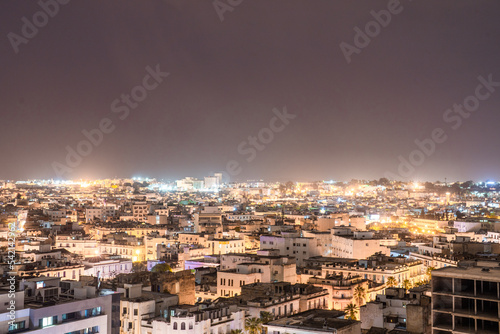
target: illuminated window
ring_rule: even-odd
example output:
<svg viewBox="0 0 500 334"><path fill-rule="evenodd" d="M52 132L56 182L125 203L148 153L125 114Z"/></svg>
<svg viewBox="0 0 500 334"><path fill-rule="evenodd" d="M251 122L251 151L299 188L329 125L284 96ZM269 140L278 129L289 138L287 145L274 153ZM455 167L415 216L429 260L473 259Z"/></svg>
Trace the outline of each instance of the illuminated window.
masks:
<svg viewBox="0 0 500 334"><path fill-rule="evenodd" d="M18 322L12 323L9 325L8 332L12 332L24 329L25 327L25 321L22 321Z"/></svg>
<svg viewBox="0 0 500 334"><path fill-rule="evenodd" d="M55 324L57 324L57 316L52 316L54 317L47 317L39 319L39 327L43 328L46 327L51 326Z"/></svg>

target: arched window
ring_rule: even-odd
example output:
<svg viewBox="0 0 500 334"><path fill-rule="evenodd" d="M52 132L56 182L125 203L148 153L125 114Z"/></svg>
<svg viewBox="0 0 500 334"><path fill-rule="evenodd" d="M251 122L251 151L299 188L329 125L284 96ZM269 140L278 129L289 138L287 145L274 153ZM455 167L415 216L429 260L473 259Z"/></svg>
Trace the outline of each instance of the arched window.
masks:
<svg viewBox="0 0 500 334"><path fill-rule="evenodd" d="M173 327L174 331L175 330L179 329L177 327L177 322L174 322Z"/></svg>
<svg viewBox="0 0 500 334"><path fill-rule="evenodd" d="M183 321L181 324L181 330L185 330L186 328L185 324Z"/></svg>

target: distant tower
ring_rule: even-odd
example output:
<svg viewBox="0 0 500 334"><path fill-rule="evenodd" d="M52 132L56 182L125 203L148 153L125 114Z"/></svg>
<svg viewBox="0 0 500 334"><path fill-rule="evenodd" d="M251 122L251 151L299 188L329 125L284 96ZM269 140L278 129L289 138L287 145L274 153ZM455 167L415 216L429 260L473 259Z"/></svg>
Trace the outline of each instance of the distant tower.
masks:
<svg viewBox="0 0 500 334"><path fill-rule="evenodd" d="M222 185L223 181L222 183L223 179L223 174L221 173L214 173L214 176L217 178L218 186Z"/></svg>

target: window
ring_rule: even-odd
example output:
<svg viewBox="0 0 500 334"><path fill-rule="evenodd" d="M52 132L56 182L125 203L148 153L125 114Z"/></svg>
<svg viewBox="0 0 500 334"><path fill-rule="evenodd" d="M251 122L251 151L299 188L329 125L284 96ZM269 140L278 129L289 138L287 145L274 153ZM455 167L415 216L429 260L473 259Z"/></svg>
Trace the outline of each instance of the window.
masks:
<svg viewBox="0 0 500 334"><path fill-rule="evenodd" d="M185 330L186 328L186 326L184 322L182 322L181 325L181 330Z"/></svg>
<svg viewBox="0 0 500 334"><path fill-rule="evenodd" d="M137 316L138 314L138 309L134 309L134 316Z"/></svg>
<svg viewBox="0 0 500 334"><path fill-rule="evenodd" d="M84 317L87 318L92 316L96 316L101 314L102 308L103 307L96 307L94 308L85 310L84 313ZM126 314L126 308L124 308L124 313L122 314Z"/></svg>
<svg viewBox="0 0 500 334"><path fill-rule="evenodd" d="M68 321L69 321L73 320L77 318L77 312L70 312L72 313L67 313L62 315L62 320L63 322Z"/></svg>
<svg viewBox="0 0 500 334"><path fill-rule="evenodd" d="M178 328L177 322L174 322L173 327L174 330L177 330Z"/></svg>
<svg viewBox="0 0 500 334"><path fill-rule="evenodd" d="M126 313L127 315L127 308L125 307L123 307L123 312L121 313L125 315Z"/></svg>
<svg viewBox="0 0 500 334"><path fill-rule="evenodd" d="M54 317L47 317L39 319L39 327L43 328L57 324L57 316L52 316Z"/></svg>
<svg viewBox="0 0 500 334"><path fill-rule="evenodd" d="M13 332L24 329L25 327L25 321L19 321L21 322L16 322L9 325L8 332Z"/></svg>
<svg viewBox="0 0 500 334"><path fill-rule="evenodd" d="M93 326L95 327L92 327L84 329L83 334L94 334L99 333L99 327L97 326Z"/></svg>

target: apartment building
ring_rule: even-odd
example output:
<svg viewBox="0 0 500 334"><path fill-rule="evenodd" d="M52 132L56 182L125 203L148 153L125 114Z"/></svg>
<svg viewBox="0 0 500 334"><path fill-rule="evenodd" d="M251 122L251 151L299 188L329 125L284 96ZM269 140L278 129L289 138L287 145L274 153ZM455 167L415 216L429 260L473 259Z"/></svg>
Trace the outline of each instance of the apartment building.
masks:
<svg viewBox="0 0 500 334"><path fill-rule="evenodd" d="M11 299L7 288L0 289L0 333L17 332L26 332L40 334L65 333L110 334L118 334L120 326L119 309L119 295L111 291L98 291L92 286L84 286L81 282L69 281L62 281L58 278L37 277L28 279L22 279L19 283L19 291L15 297L16 318L12 324L8 307Z"/></svg>
<svg viewBox="0 0 500 334"><path fill-rule="evenodd" d="M122 298L120 301L120 325L121 323L120 333L135 334L140 334L144 332L142 325L143 321L157 317L167 317L169 313L169 309L177 305L179 300L178 296L169 294L157 293L142 290L142 284L124 284L123 287L118 288L117 291L122 294Z"/></svg>
<svg viewBox="0 0 500 334"><path fill-rule="evenodd" d="M361 306L360 311L361 328L367 332L372 328L382 328L389 331L396 330L406 331L417 334L426 334L431 332L431 317L429 317L431 310L431 306L430 287L420 287L407 291L403 288L387 288L384 294L377 295L375 299L366 303L366 305Z"/></svg>
<svg viewBox="0 0 500 334"><path fill-rule="evenodd" d="M464 333L471 333L498 334L500 330L499 326L500 320L500 266L495 262L486 266L452 267L441 268L432 272L432 308L433 334Z"/></svg>
<svg viewBox="0 0 500 334"><path fill-rule="evenodd" d="M329 297L327 300L328 309L343 310L348 304L353 303L359 306L359 301L356 299L355 294L356 288L360 287L364 289L366 298L361 301L362 305L368 300L374 299L377 294L382 294L385 288L384 284L375 283L363 278L358 275L348 276L338 275L331 275L327 277L311 277L307 283L328 290Z"/></svg>
<svg viewBox="0 0 500 334"><path fill-rule="evenodd" d="M143 321L143 334L193 334L204 333L230 334L232 330L244 330L246 317L244 311L237 308L236 305L212 305L205 309L200 309L198 306L187 305L180 306L172 310L172 314L166 318L157 318L151 321Z"/></svg>
<svg viewBox="0 0 500 334"><path fill-rule="evenodd" d="M147 216L149 215L150 211L150 205L145 202L137 202L132 205L132 214L133 216L135 221L146 222L147 222Z"/></svg>
<svg viewBox="0 0 500 334"><path fill-rule="evenodd" d="M55 248L63 248L70 252L75 254L80 255L86 258L89 257L95 257L99 252L98 245L98 241L93 239L80 237L76 236L66 235L57 235L55 238Z"/></svg>
<svg viewBox="0 0 500 334"><path fill-rule="evenodd" d="M241 286L241 296L238 296L239 304L242 308L246 309L251 317L260 317L261 312L269 312L276 318L285 317L300 312L306 311L312 309L323 309L327 308L328 290L316 286L304 284L293 284L289 282L273 282L271 283L254 283L247 285Z"/></svg>
<svg viewBox="0 0 500 334"><path fill-rule="evenodd" d="M35 275L41 275L49 277L57 277L69 279L79 280L80 275L83 275L85 266L81 263L73 258L71 254L66 254L62 255L63 250L57 250L43 251L32 251L24 252L21 256L22 260L17 264L15 266L15 271L21 276L25 276L29 277Z"/></svg>
<svg viewBox="0 0 500 334"><path fill-rule="evenodd" d="M332 229L332 249L331 256L336 257L362 259L366 258L376 253L382 253L386 255L390 255L390 249L384 245L388 239L376 238L373 231L354 231L350 234L338 233L344 230L336 229Z"/></svg>
<svg viewBox="0 0 500 334"><path fill-rule="evenodd" d="M313 256L323 255L323 247L322 243L318 248L318 240L311 238L298 236L296 232L289 233L284 232L280 235L260 235L260 250L278 250L279 254L283 256L290 256L296 258L298 266L303 266L305 260Z"/></svg>
<svg viewBox="0 0 500 334"><path fill-rule="evenodd" d="M222 213L220 213L217 207L205 207L202 212L196 213L193 214L194 222L194 229L196 233L202 233L213 234L222 233L223 230L222 225Z"/></svg>
<svg viewBox="0 0 500 334"><path fill-rule="evenodd" d="M241 294L241 286L260 282L267 283L279 281L294 282L297 280L295 259L288 257L271 255L261 250L260 254L254 255L251 262L245 262L235 263L229 268L223 269L217 273L217 292L218 296L228 296L230 297Z"/></svg>
<svg viewBox="0 0 500 334"><path fill-rule="evenodd" d="M323 277L330 275L358 275L374 282L383 284L386 283L389 277L394 277L398 285L402 285L403 281L408 280L413 284L426 279L424 267L421 261L413 260L409 260L403 257L396 258L392 257L388 257L379 253L356 262L334 261L323 264L321 268Z"/></svg>
<svg viewBox="0 0 500 334"><path fill-rule="evenodd" d="M193 245L199 245L205 248L208 248L208 255L220 255L234 253L245 253L245 240L237 238L219 237L203 233L179 233L178 240L180 244Z"/></svg>
<svg viewBox="0 0 500 334"><path fill-rule="evenodd" d="M112 206L106 206L102 207L94 207L86 208L85 211L85 222L88 223L93 222L97 220L102 221L106 221L111 218L113 218L116 216L116 212L114 207Z"/></svg>
<svg viewBox="0 0 500 334"><path fill-rule="evenodd" d="M115 241L108 242L100 242L96 248L97 252L96 254L105 255L118 255L124 258L130 259L135 262L138 261L146 261L146 256L145 245L137 242Z"/></svg>
<svg viewBox="0 0 500 334"><path fill-rule="evenodd" d="M85 259L82 264L86 266L82 274L88 276L99 277L103 279L108 279L113 278L117 275L122 274L129 274L132 270L133 263L130 259L122 258L116 258L109 256L103 255L98 257L90 258Z"/></svg>
<svg viewBox="0 0 500 334"><path fill-rule="evenodd" d="M333 310L308 310L310 311L303 312L279 319L270 322L264 325L265 331L270 334L286 333L315 334L321 333L328 334L361 334L361 324L359 321L344 319L344 312Z"/></svg>

